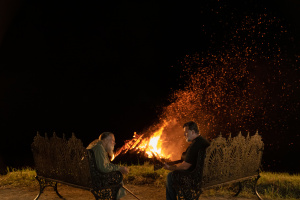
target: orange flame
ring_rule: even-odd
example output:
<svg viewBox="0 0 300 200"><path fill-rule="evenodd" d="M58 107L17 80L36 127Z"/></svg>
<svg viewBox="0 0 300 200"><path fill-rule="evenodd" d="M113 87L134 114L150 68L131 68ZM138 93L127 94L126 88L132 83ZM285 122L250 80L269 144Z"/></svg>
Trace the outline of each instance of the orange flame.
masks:
<svg viewBox="0 0 300 200"><path fill-rule="evenodd" d="M154 155L161 158L170 158L171 155L167 154L164 153L162 146L163 141L162 143L161 137L164 129L168 124L166 121L163 126L158 130L151 135L151 137L143 138L144 134L139 135L135 132L134 131L133 139L125 141L125 143L115 154L112 159L112 160L120 154L124 154L128 152L129 150L133 150L139 153L143 152L149 157L147 158L152 158L153 156Z"/></svg>
<svg viewBox="0 0 300 200"><path fill-rule="evenodd" d="M169 158L170 156L163 153L162 148L162 143L161 139L160 139L164 129L164 126L163 126L150 137L143 140L141 142L138 146L132 148L136 148L134 149L145 152L148 156L150 158L152 158L154 154L160 157Z"/></svg>

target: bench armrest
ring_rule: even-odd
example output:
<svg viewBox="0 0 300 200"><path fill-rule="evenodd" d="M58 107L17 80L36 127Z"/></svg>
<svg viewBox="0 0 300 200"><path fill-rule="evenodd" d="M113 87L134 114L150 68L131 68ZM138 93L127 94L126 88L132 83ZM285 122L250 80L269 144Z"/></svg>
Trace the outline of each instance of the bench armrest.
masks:
<svg viewBox="0 0 300 200"><path fill-rule="evenodd" d="M116 186L120 184L121 184L122 180L123 180L123 176L121 172L119 171L114 171L107 173L100 172L100 171L96 169L91 171L93 185L97 187L101 187Z"/></svg>

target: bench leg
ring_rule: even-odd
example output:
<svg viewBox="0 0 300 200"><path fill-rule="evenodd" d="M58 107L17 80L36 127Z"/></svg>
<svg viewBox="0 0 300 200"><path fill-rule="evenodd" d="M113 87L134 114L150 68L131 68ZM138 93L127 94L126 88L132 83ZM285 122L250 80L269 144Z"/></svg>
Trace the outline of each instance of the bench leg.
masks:
<svg viewBox="0 0 300 200"><path fill-rule="evenodd" d="M239 182L239 188L237 192L234 196L235 197L239 195L243 188L243 186L241 182Z"/></svg>
<svg viewBox="0 0 300 200"><path fill-rule="evenodd" d="M43 194L43 191L45 187L43 186L42 185L39 179L35 178L39 181L40 189L39 194L36 196L34 200L37 200L40 196L42 192Z"/></svg>
<svg viewBox="0 0 300 200"><path fill-rule="evenodd" d="M43 192L45 188L49 186L53 187L56 193L60 198L65 199L58 193L57 186L57 182L48 181L44 179L37 176L35 177L38 181L40 186L40 190L39 193L34 200L37 200Z"/></svg>
<svg viewBox="0 0 300 200"><path fill-rule="evenodd" d="M37 200L43 192L46 186L46 181L45 180L40 178L36 176L35 178L36 178L39 183L40 189L39 193L34 200Z"/></svg>
<svg viewBox="0 0 300 200"><path fill-rule="evenodd" d="M258 179L262 176L258 175L256 179L253 181L255 181L253 189L255 194L256 194L259 200L263 200L259 194L257 190L257 185Z"/></svg>
<svg viewBox="0 0 300 200"><path fill-rule="evenodd" d="M56 182L55 186L53 186L56 193L60 198L64 199L64 197L60 195L57 189L57 184Z"/></svg>
<svg viewBox="0 0 300 200"><path fill-rule="evenodd" d="M200 192L197 194L196 199L197 200L201 197L200 196L203 192L202 188L201 190L200 188Z"/></svg>

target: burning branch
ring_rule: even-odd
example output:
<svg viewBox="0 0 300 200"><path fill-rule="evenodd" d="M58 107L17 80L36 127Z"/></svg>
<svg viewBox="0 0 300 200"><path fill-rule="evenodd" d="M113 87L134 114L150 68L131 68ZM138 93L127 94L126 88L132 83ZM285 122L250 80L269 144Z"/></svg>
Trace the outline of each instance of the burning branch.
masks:
<svg viewBox="0 0 300 200"><path fill-rule="evenodd" d="M132 140L126 140L124 145L116 151L115 156L114 154L114 158L118 156L120 153L124 154L128 152L128 150L134 149L141 141L142 138L144 134L140 135L136 134L136 132L134 132L134 135Z"/></svg>
<svg viewBox="0 0 300 200"><path fill-rule="evenodd" d="M154 159L161 160L162 158L166 159L170 158L171 155L167 154L163 151L162 147L163 142L161 138L164 128L170 123L166 122L160 127L160 128L149 136L145 137L145 134L138 135L135 131L133 137L131 140L126 140L124 145L119 149L116 152L114 158L121 154L126 154L131 155L135 154L142 158L148 159L154 157Z"/></svg>

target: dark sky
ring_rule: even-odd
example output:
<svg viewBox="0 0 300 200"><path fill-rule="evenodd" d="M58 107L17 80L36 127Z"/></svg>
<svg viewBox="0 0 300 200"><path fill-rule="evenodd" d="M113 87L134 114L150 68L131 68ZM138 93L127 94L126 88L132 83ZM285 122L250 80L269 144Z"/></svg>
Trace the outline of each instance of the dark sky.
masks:
<svg viewBox="0 0 300 200"><path fill-rule="evenodd" d="M215 19L207 14L201 15L201 11L205 11L215 7L218 1L186 1L177 4L172 1L77 1L57 1L17 0L13 1L5 0L0 7L2 13L0 39L0 156L6 165L20 165L27 164L30 159L30 145L37 131L51 133L55 130L58 135L65 133L69 137L73 131L86 145L103 131L111 131L117 134L117 146L121 146L124 140L131 138L134 131L139 132L153 124L158 119L158 114L162 107L168 104L168 98L171 93L181 87L180 72L177 62L187 54L206 50L210 44L210 35L204 35L200 24L205 24L211 32L219 32L221 36L222 30L217 27ZM267 7L276 15L284 18L290 23L295 35L299 35L299 4L296 0L278 1L249 1L228 3L230 9L242 12ZM295 37L295 43L299 45L299 37Z"/></svg>

